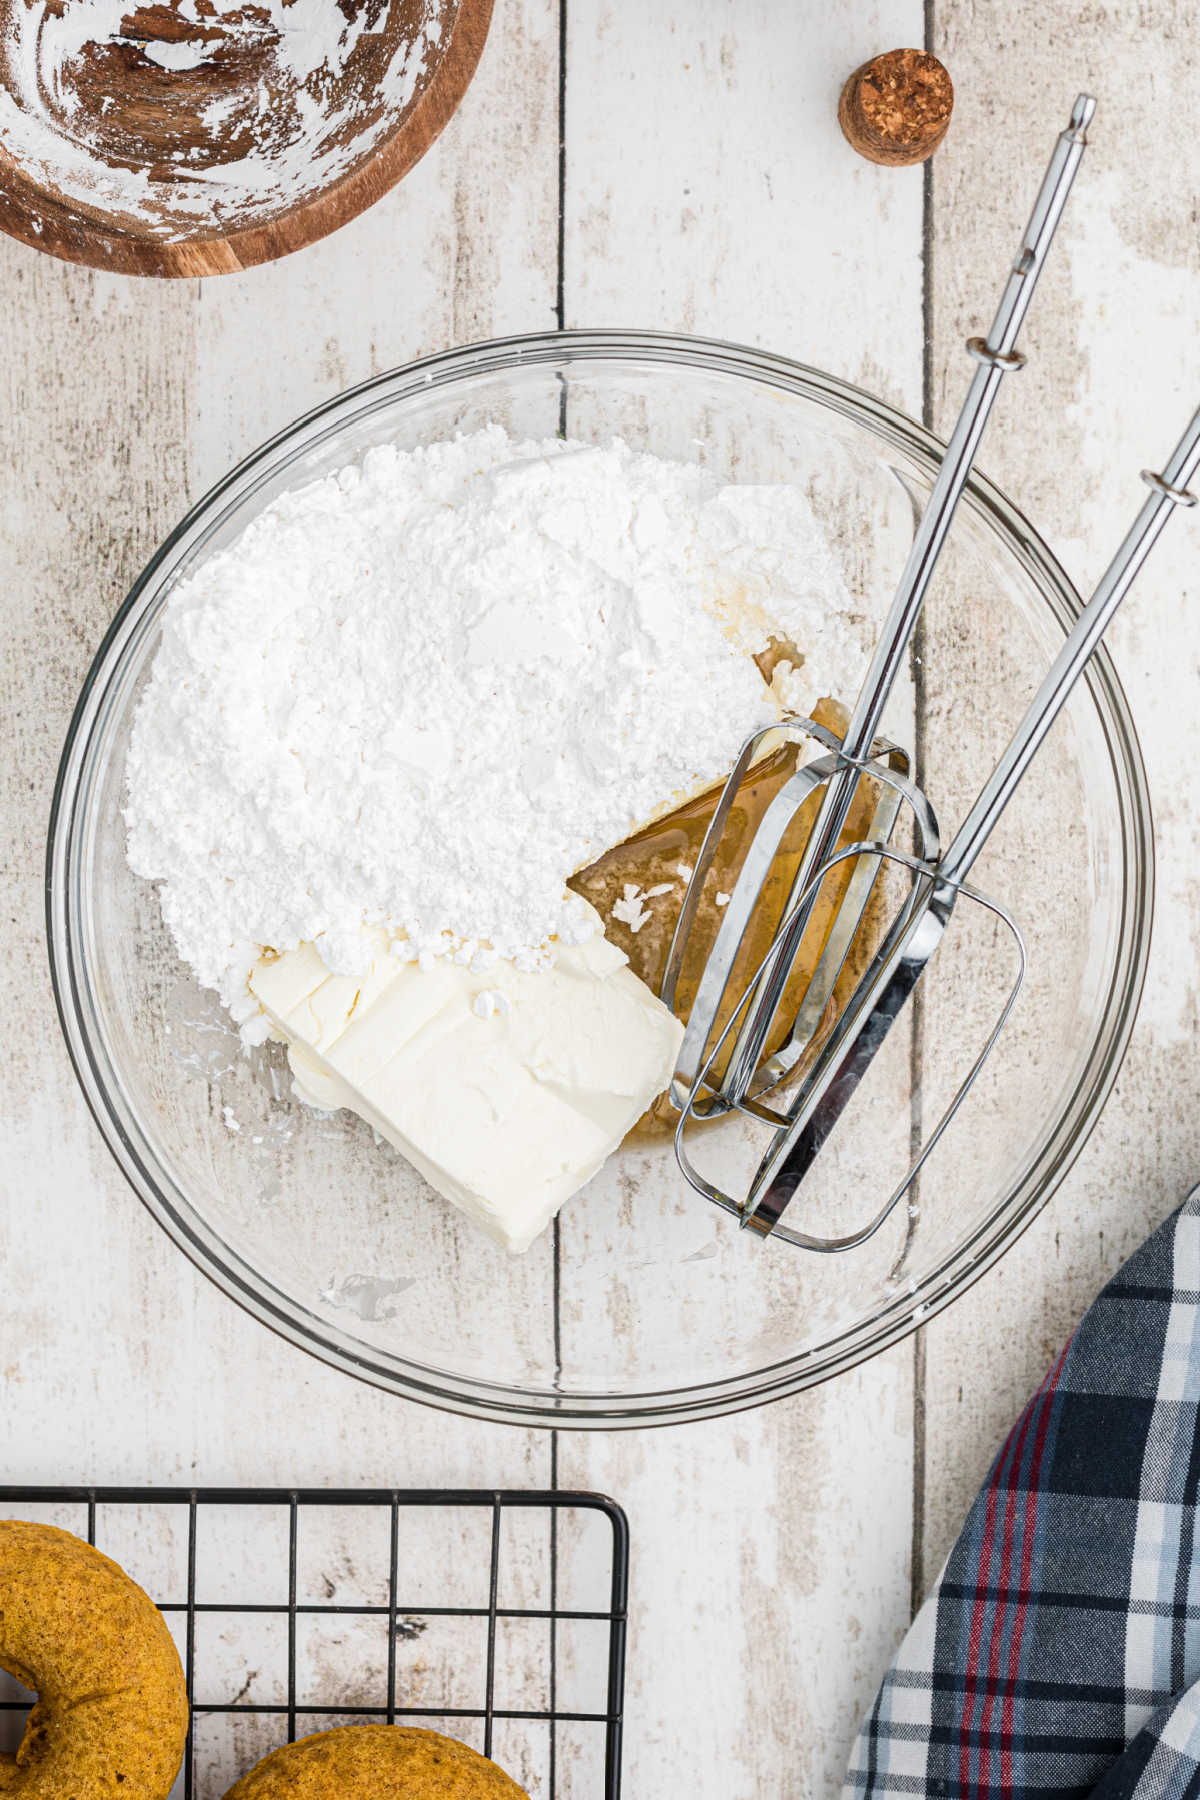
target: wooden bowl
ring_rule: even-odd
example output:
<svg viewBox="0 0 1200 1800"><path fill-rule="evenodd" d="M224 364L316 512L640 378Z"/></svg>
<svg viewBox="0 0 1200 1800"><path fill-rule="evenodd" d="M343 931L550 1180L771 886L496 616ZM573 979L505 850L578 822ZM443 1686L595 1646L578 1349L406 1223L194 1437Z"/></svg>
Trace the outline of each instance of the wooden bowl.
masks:
<svg viewBox="0 0 1200 1800"><path fill-rule="evenodd" d="M138 7L121 0L0 0L0 227L27 244L70 260L131 274L191 277L234 271L287 254L327 234L371 205L416 163L453 115L475 71L489 27L493 0L168 0Z"/></svg>

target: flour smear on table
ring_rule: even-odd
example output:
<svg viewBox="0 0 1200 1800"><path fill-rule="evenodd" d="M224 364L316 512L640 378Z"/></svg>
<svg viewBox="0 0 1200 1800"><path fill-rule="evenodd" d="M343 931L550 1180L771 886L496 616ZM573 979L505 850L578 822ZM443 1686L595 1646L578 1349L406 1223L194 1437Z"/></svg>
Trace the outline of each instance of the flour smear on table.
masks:
<svg viewBox="0 0 1200 1800"><path fill-rule="evenodd" d="M408 958L455 957L478 972L499 957L531 970L552 959L551 941L579 942L597 929L597 916L564 885L570 875L679 799L725 776L748 732L825 693L844 691L859 650L843 580L803 493L793 485L723 485L702 466L660 459L622 444L516 441L494 426L413 452L378 446L356 463L278 499L229 547L205 561L167 601L161 643L134 721L127 768L128 850L134 872L159 884L163 914L183 959L233 1007L245 1001L247 971L264 946L282 952L311 941L332 971L359 973L363 924L386 926ZM777 635L802 648L803 667L782 663L769 688L753 658Z"/></svg>
<svg viewBox="0 0 1200 1800"><path fill-rule="evenodd" d="M59 11L27 0L13 0L0 41L0 148L32 179L67 200L142 221L166 242L197 223L236 228L241 214L270 205L282 209L330 185L387 133L412 100L443 37L440 0L426 0L412 37L398 44L377 84L343 80L350 58L364 37L387 27L390 7L361 7L351 19L331 0L258 0L251 10L234 0L176 0L173 12L187 34L172 42L128 37L124 27L133 10L126 0L72 0ZM228 48L261 53L261 76L254 87L230 76L228 93L206 101L199 122L209 141L175 152L176 168L140 163L133 145L123 155L111 97L84 99L87 64L113 46L125 46L164 72L181 76L211 64ZM240 157L220 160L222 146L237 136L254 146ZM369 134L358 129L371 112L378 115Z"/></svg>

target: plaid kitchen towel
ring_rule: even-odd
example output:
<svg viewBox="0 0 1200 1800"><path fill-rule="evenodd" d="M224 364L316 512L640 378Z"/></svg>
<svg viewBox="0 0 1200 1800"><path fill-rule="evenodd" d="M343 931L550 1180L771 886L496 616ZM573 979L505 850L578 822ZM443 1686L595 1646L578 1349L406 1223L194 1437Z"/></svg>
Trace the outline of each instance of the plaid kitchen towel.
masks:
<svg viewBox="0 0 1200 1800"><path fill-rule="evenodd" d="M1198 1188L1106 1286L1008 1437L937 1581L901 1647L855 1745L844 1797L927 1796L943 1800L1181 1800L1200 1795L1200 1327L1200 1193Z"/></svg>

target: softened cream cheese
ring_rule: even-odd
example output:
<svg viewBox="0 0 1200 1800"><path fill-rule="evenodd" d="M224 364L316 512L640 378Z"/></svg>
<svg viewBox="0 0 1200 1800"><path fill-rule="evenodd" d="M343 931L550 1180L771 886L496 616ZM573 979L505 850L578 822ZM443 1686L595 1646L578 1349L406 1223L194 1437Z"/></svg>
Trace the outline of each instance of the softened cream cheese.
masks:
<svg viewBox="0 0 1200 1800"><path fill-rule="evenodd" d="M363 930L366 972L361 978L332 974L311 944L255 964L249 985L277 1035L287 1041L297 1095L321 1109L352 1108L402 1153L434 1188L510 1251L525 1251L567 1200L593 1176L671 1077L683 1027L628 967L625 954L597 934L578 946L559 946L552 968L530 973L504 963L483 974L441 958L427 969L393 955L387 932Z"/></svg>

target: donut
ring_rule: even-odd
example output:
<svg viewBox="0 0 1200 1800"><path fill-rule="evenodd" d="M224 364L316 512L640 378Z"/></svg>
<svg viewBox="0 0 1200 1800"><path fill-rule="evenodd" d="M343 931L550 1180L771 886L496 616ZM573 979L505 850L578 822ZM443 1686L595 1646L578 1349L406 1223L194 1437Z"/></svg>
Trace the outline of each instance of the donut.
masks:
<svg viewBox="0 0 1200 1800"><path fill-rule="evenodd" d="M165 1800L181 1764L189 1707L181 1663L165 1621L151 1600L113 1561L73 1535L46 1525L0 1519L0 1666L38 1695L16 1755L0 1757L0 1793L38 1800Z"/></svg>
<svg viewBox="0 0 1200 1800"><path fill-rule="evenodd" d="M463 1744L432 1731L396 1726L367 1724L335 1727L275 1750L257 1764L229 1790L224 1800L528 1800L528 1795L495 1764Z"/></svg>

